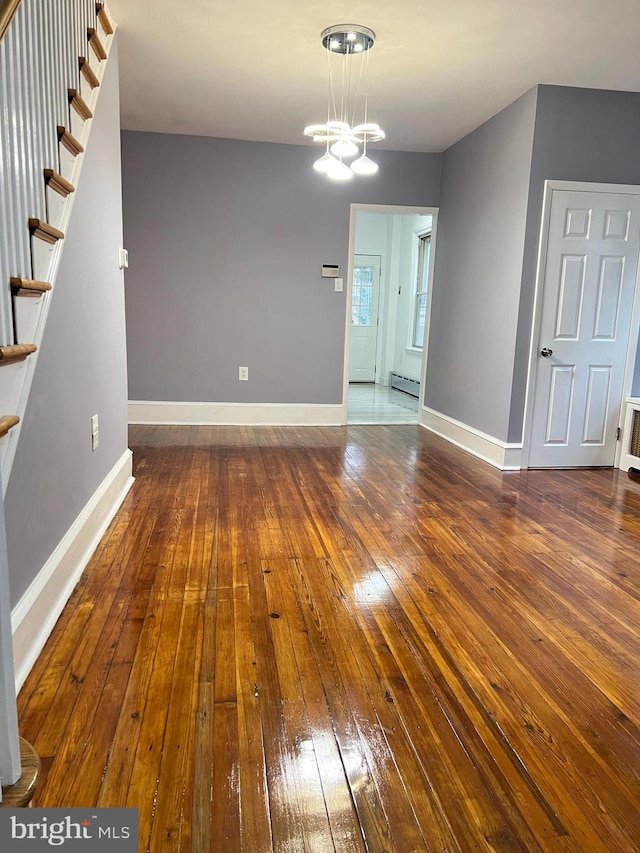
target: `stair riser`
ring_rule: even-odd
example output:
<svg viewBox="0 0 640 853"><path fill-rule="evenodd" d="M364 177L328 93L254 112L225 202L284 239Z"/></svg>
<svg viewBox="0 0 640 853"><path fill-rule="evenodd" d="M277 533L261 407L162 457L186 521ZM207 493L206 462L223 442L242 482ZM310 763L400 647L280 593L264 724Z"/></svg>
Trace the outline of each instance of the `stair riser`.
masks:
<svg viewBox="0 0 640 853"><path fill-rule="evenodd" d="M23 360L7 363L0 367L0 398L3 404L3 408L8 412L15 412L18 408L23 376L26 374L26 366L29 359L34 357L30 356Z"/></svg>
<svg viewBox="0 0 640 853"><path fill-rule="evenodd" d="M4 459L9 447L11 432L10 432L0 438L0 464L4 464Z"/></svg>
<svg viewBox="0 0 640 853"><path fill-rule="evenodd" d="M54 254L56 248L56 244L51 244L37 238L32 238L31 243L32 267L32 278L38 280L49 281L52 277Z"/></svg>
<svg viewBox="0 0 640 853"><path fill-rule="evenodd" d="M80 93L83 99L86 103L92 107L94 102L94 89L88 82L85 77L81 75L80 82Z"/></svg>
<svg viewBox="0 0 640 853"><path fill-rule="evenodd" d="M68 126L71 134L79 140L82 140L85 122L78 114L71 105L69 108L69 124Z"/></svg>
<svg viewBox="0 0 640 853"><path fill-rule="evenodd" d="M83 117L73 104L69 104L69 130L74 137L80 141L82 141L85 133L85 125L89 118ZM89 96L89 101L86 105L90 108L91 96Z"/></svg>
<svg viewBox="0 0 640 853"><path fill-rule="evenodd" d="M67 199L47 186L46 191L47 221L55 227L61 229L64 223L64 216L67 203Z"/></svg>
<svg viewBox="0 0 640 853"><path fill-rule="evenodd" d="M17 338L17 343L26 343L32 341L36 338L39 320L48 294L43 294L39 296L35 295L22 295L14 297L14 313ZM0 367L0 371L4 368Z"/></svg>
<svg viewBox="0 0 640 853"><path fill-rule="evenodd" d="M59 173L73 184L76 176L76 164L77 158L73 155L61 144L59 144Z"/></svg>

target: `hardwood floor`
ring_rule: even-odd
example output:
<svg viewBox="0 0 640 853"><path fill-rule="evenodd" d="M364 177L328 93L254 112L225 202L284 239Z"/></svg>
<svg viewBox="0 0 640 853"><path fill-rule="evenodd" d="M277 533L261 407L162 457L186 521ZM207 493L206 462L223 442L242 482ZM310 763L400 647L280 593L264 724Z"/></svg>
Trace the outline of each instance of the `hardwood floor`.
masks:
<svg viewBox="0 0 640 853"><path fill-rule="evenodd" d="M19 696L20 730L44 758L45 777L34 806L138 806L141 850L345 853L352 851L547 851L621 853L640 850L640 482L614 470L530 471L502 474L413 425L334 428L132 427L136 483L92 560Z"/></svg>

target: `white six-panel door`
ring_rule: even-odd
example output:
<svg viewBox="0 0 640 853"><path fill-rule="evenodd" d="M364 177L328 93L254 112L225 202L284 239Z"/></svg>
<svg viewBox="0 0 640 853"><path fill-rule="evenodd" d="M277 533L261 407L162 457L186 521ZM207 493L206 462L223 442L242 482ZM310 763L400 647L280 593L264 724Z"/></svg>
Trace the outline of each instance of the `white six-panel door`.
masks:
<svg viewBox="0 0 640 853"><path fill-rule="evenodd" d="M616 439L640 246L640 196L629 194L553 190L551 206L548 243L543 285L542 307L528 467L612 466L615 458Z"/></svg>
<svg viewBox="0 0 640 853"><path fill-rule="evenodd" d="M351 327L349 373L349 382L375 382L378 327L378 317L380 274L380 256L355 255L354 260L352 290Z"/></svg>

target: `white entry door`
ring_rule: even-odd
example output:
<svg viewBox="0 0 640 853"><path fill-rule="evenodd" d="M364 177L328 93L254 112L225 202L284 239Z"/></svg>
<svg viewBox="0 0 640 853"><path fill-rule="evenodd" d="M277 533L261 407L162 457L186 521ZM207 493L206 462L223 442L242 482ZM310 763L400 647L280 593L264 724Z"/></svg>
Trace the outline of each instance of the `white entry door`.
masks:
<svg viewBox="0 0 640 853"><path fill-rule="evenodd" d="M640 195L554 190L551 205L548 244L543 283L541 329L539 337L529 460L529 467L613 466L615 457L616 434L622 397L625 365L638 262L640 230Z"/></svg>
<svg viewBox="0 0 640 853"><path fill-rule="evenodd" d="M353 268L349 382L374 382L376 370L380 273L380 256L355 255Z"/></svg>

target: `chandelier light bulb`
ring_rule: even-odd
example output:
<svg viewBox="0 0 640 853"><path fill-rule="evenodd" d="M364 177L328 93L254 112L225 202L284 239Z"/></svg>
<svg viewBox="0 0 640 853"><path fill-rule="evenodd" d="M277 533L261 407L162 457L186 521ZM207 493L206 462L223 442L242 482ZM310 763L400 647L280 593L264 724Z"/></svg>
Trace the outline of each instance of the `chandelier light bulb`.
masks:
<svg viewBox="0 0 640 853"><path fill-rule="evenodd" d="M328 151L325 154L313 163L314 170L320 173L328 173L331 168L340 162Z"/></svg>
<svg viewBox="0 0 640 853"><path fill-rule="evenodd" d="M333 163L327 172L327 176L332 180L340 182L352 179L354 174L350 168L345 164L338 160L336 160L334 165Z"/></svg>
<svg viewBox="0 0 640 853"><path fill-rule="evenodd" d="M359 147L351 140L346 138L342 138L331 145L331 153L338 157L350 158L359 153Z"/></svg>
<svg viewBox="0 0 640 853"><path fill-rule="evenodd" d="M365 154L362 155L351 164L351 170L358 175L366 176L375 174L378 170L378 164L372 160Z"/></svg>

